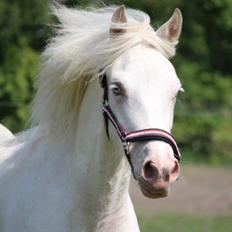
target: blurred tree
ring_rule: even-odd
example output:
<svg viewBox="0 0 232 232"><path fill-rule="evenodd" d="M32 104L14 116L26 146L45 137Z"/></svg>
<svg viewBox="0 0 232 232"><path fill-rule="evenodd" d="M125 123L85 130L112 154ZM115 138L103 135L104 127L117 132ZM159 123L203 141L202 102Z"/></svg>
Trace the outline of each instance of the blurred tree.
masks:
<svg viewBox="0 0 232 232"><path fill-rule="evenodd" d="M152 23L156 29L169 18L175 8L179 7L182 11L184 19L183 31L178 48L177 55L173 61L186 93L180 95L177 105L174 133L185 154L191 154L194 159L203 159L215 163L221 162L232 163L232 99L231 95L232 83L232 67L231 63L232 51L231 41L232 35L232 0L197 0L193 1L177 0L170 1L146 0L142 1L130 0L104 0L62 0L61 2L69 6L95 4L102 5L103 2L107 5L112 4L124 4L129 7L140 9L148 13L151 17ZM15 130L21 129L28 112L27 106L31 99L33 77L36 73L38 57L38 53L44 45L47 37L47 30L44 26L50 19L46 0L27 0L15 1L0 0L0 35L1 39L0 50L0 117L4 119L4 124Z"/></svg>
<svg viewBox="0 0 232 232"><path fill-rule="evenodd" d="M14 131L17 131L23 127L28 114L28 105L31 100L33 88L33 79L37 72L38 58L38 53L44 45L47 37L47 29L45 29L44 24L49 22L49 18L48 9L46 0L33 0L35 1L23 0L18 1L16 0L9 1L5 0L0 0L0 39L1 37L0 49L0 117L3 123Z"/></svg>

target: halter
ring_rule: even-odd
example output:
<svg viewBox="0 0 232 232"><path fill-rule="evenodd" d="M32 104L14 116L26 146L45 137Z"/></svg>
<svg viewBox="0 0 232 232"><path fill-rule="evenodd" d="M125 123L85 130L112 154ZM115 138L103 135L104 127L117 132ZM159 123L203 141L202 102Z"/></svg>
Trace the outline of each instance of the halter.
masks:
<svg viewBox="0 0 232 232"><path fill-rule="evenodd" d="M101 74L99 78L100 83L102 90L103 88L102 110L104 118L106 132L108 139L110 139L108 122L110 121L116 130L119 137L123 145L123 148L128 161L131 167L132 173L135 179L136 179L134 172L133 166L131 160L130 152L129 150L129 146L131 143L149 141L162 141L169 144L171 147L174 153L174 157L180 162L180 152L176 143L172 135L166 131L161 129L155 128L144 129L140 130L127 132L124 128L118 121L109 105L108 96L108 92L107 79L106 74Z"/></svg>

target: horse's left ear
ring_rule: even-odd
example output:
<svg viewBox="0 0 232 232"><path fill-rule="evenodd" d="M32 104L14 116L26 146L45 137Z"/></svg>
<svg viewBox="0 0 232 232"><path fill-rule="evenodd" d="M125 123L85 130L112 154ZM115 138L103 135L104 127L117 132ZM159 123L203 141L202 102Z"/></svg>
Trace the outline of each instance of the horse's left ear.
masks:
<svg viewBox="0 0 232 232"><path fill-rule="evenodd" d="M177 43L180 35L181 34L182 26L183 19L182 16L180 9L176 8L173 14L170 19L159 28L156 32L157 35L163 39L168 40L166 41Z"/></svg>
<svg viewBox="0 0 232 232"><path fill-rule="evenodd" d="M125 33L126 31L125 27L122 27L127 23L127 19L126 15L125 6L123 5L119 7L113 14L111 22L110 34L114 36L117 35Z"/></svg>

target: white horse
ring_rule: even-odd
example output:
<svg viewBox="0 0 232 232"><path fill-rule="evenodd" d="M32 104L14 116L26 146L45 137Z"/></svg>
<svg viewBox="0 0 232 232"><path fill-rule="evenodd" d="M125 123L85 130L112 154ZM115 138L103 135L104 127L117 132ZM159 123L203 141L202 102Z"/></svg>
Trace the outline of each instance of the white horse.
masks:
<svg viewBox="0 0 232 232"><path fill-rule="evenodd" d="M86 10L73 10L58 6L53 10L60 21L56 37L51 40L42 57L43 63L37 84L38 88L32 109L31 123L33 128L15 137L8 132L9 140L1 136L0 154L0 232L9 232L130 232L140 231L128 191L131 170L122 148L121 138L125 146L127 155L133 169L133 174L145 195L152 198L167 196L169 187L179 176L179 158L175 143L169 133L172 127L174 106L177 94L181 89L181 84L172 65L167 58L174 56L182 25L182 15L177 8L171 18L156 31L150 25L150 19L145 13L123 7ZM104 110L111 109L111 113L105 113L105 120L109 122L104 125L102 113L102 94L104 90ZM125 132L132 131L130 141L127 133L120 137L119 126L124 128ZM102 78L103 91L99 84L99 74ZM140 141L131 141L133 136Z"/></svg>

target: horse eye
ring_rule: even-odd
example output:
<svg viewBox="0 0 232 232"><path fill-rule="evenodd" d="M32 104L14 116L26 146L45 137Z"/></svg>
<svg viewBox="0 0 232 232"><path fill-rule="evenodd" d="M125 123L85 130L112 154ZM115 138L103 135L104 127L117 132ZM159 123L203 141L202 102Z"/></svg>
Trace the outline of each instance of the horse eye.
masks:
<svg viewBox="0 0 232 232"><path fill-rule="evenodd" d="M119 96L120 95L124 95L124 90L123 86L119 83L113 83L111 86L111 87L113 94Z"/></svg>

